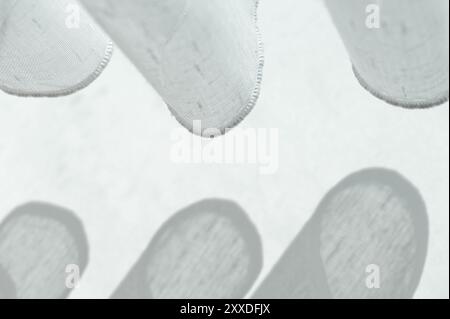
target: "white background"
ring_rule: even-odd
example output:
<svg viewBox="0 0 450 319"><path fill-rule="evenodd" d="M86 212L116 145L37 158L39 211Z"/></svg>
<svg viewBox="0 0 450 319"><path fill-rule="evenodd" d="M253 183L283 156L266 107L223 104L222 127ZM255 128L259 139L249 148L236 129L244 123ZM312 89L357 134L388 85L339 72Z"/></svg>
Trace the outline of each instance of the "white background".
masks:
<svg viewBox="0 0 450 319"><path fill-rule="evenodd" d="M90 261L81 286L71 297L106 298L113 291L163 222L178 210L198 200L211 197L221 197L235 200L246 210L259 230L264 245L264 267L260 281L310 216L325 193L345 176L362 168L376 166L391 168L400 172L419 188L427 204L430 227L429 250L423 275L415 298L449 297L449 123L448 104L428 110L409 111L391 106L373 97L359 86L353 75L346 52L323 4L316 0L284 0L281 5L279 1L262 1L259 11L259 22L265 43L266 61L261 98L255 109L242 124L242 128L280 128L279 156L280 168L275 175L261 176L257 165L223 165L175 164L170 161L171 133L179 126L156 93L120 51L116 51L111 63L102 76L85 90L68 97L53 99L18 98L0 94L0 220L16 206L31 200L43 200L70 208L84 221L90 246Z"/></svg>

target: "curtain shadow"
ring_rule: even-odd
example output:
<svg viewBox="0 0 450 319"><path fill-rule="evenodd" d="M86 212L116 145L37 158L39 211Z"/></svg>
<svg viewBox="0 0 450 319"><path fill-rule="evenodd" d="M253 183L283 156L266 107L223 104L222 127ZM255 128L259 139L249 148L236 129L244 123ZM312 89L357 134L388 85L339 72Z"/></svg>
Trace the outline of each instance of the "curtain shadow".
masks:
<svg viewBox="0 0 450 319"><path fill-rule="evenodd" d="M27 299L29 298L48 299L66 298L70 291L66 284L67 275L66 270L67 265L77 265L81 274L88 263L88 244L82 223L72 212L64 208L41 202L30 202L15 209L7 216L0 226L0 296L7 298Z"/></svg>
<svg viewBox="0 0 450 319"><path fill-rule="evenodd" d="M8 273L0 265L0 299L15 299L16 297L16 292L14 284Z"/></svg>
<svg viewBox="0 0 450 319"><path fill-rule="evenodd" d="M217 199L209 199L194 204L178 212L161 227L137 262L112 296L112 298L154 298L158 299L173 298L206 298L210 299L223 298L240 298L244 297L255 281L262 267L262 250L260 238L256 229L243 210L235 203L230 201Z"/></svg>
<svg viewBox="0 0 450 319"><path fill-rule="evenodd" d="M422 274L426 255L428 240L428 222L425 204L417 189L408 181L396 172L381 168L373 168L357 172L344 179L324 197L313 216L297 236L255 293L253 298L390 298L412 298Z"/></svg>

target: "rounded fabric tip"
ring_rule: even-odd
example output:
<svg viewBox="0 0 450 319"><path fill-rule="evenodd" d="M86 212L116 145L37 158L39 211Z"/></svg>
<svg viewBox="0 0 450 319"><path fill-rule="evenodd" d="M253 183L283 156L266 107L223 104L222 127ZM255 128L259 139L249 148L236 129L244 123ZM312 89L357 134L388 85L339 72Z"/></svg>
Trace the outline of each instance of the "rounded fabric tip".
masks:
<svg viewBox="0 0 450 319"><path fill-rule="evenodd" d="M432 107L447 102L449 97L449 2L445 0L416 1L412 0L380 1L376 2L369 0L326 0L325 2L346 47L353 67L354 74L361 85L374 96L392 105L399 106L409 109L420 109Z"/></svg>
<svg viewBox="0 0 450 319"><path fill-rule="evenodd" d="M259 95L264 62L263 47L257 24L257 0L190 0L178 0L162 1L156 0L138 1L104 0L92 1L82 0L86 7L111 36L117 44L130 58L163 99L178 122L195 134L204 135L205 130L214 130L222 135L241 122L255 105ZM201 122L201 131L193 129L196 121Z"/></svg>
<svg viewBox="0 0 450 319"><path fill-rule="evenodd" d="M59 0L55 1L35 0L5 0L0 3L0 89L7 93L20 96L44 97L51 97L71 94L87 86L96 79L107 65L112 55L113 46L104 33L96 26L77 1L73 0Z"/></svg>

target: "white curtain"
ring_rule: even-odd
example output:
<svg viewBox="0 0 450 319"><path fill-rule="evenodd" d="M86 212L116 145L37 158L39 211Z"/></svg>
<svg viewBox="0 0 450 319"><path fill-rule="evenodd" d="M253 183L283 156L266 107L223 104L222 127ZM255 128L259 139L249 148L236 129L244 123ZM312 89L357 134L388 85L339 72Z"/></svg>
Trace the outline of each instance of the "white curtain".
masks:
<svg viewBox="0 0 450 319"><path fill-rule="evenodd" d="M110 59L112 52L112 44L104 34L81 8L79 4L72 0L0 0L0 88L10 94L29 96L56 96L70 94L88 85L99 75Z"/></svg>
<svg viewBox="0 0 450 319"><path fill-rule="evenodd" d="M256 23L257 0L137 0L133 1L113 0L81 1L117 44L131 59L142 73L159 93L175 117L182 125L198 134L217 135L236 125L248 114L255 104L259 93L263 63L262 45ZM49 96L68 94L87 85L98 75L108 62L112 49L111 44L76 1L70 0L0 0L0 88L7 92L18 95Z"/></svg>

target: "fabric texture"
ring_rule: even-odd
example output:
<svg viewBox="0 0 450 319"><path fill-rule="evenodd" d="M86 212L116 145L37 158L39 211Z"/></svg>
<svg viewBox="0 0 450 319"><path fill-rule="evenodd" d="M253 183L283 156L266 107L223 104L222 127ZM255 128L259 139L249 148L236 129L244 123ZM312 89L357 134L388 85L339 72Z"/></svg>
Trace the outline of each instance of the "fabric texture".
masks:
<svg viewBox="0 0 450 319"><path fill-rule="evenodd" d="M57 96L70 94L89 85L104 69L111 57L113 49L112 44L104 33L96 26L77 1L71 0L46 0L42 1L28 0L0 0L0 89L11 94L23 96Z"/></svg>
<svg viewBox="0 0 450 319"><path fill-rule="evenodd" d="M125 1L119 0L101 0L97 1L83 0L84 5L100 23L160 94L178 121L189 130L194 131L193 121L201 121L201 134L210 135L206 129L213 128L223 133L237 124L248 114L255 104L259 94L263 63L263 52L256 21L257 0L172 0L168 1L150 0Z"/></svg>
<svg viewBox="0 0 450 319"><path fill-rule="evenodd" d="M415 0L382 1L362 0L326 0L326 4L338 30L348 50L356 77L363 87L379 98L391 104L411 108L424 108L441 104L448 100L449 94L449 19L448 12L450 3L446 0L431 0L427 1ZM370 23L371 13L370 9L373 5L377 6L379 15L373 18L379 20L377 27L371 27Z"/></svg>

